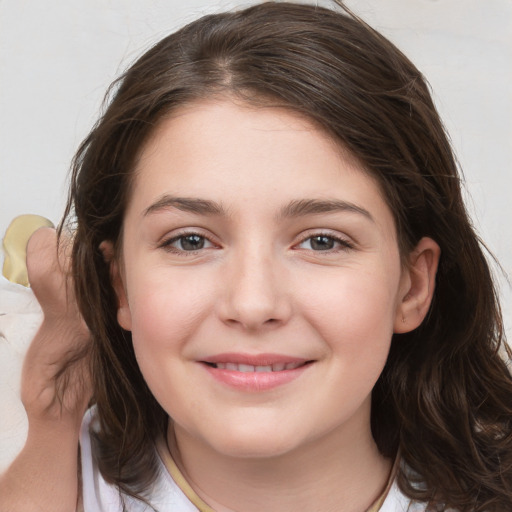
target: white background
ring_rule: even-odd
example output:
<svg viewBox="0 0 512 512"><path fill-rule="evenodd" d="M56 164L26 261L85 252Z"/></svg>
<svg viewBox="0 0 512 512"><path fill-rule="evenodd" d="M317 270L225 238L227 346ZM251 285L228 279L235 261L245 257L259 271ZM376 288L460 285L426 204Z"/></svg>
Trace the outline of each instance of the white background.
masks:
<svg viewBox="0 0 512 512"><path fill-rule="evenodd" d="M203 14L252 3L192 0L0 0L0 237L12 218L23 213L38 213L58 224L66 197L66 177L73 153L96 119L104 93L110 82L149 46L183 24ZM352 0L347 3L359 14L398 45L427 77L434 91L434 97L451 137L467 181L468 205L478 230L507 273L512 276L512 121L512 0ZM510 340L512 306L510 286L501 275L504 313ZM10 454L23 442L24 428L22 424L10 444ZM10 455L0 445L0 469ZM0 416L6 411L1 401Z"/></svg>

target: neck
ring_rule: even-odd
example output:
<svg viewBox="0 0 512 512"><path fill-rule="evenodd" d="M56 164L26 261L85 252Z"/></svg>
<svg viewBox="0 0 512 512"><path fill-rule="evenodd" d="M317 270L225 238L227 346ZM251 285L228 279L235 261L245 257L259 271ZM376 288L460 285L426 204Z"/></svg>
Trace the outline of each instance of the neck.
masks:
<svg viewBox="0 0 512 512"><path fill-rule="evenodd" d="M178 427L169 430L169 444L173 458L181 471L196 493L217 512L230 512L235 510L254 511L287 511L316 510L326 512L360 512L368 509L384 490L388 481L392 463L379 453L372 436L368 421L364 428L346 425L287 453L265 458L235 457L217 452Z"/></svg>

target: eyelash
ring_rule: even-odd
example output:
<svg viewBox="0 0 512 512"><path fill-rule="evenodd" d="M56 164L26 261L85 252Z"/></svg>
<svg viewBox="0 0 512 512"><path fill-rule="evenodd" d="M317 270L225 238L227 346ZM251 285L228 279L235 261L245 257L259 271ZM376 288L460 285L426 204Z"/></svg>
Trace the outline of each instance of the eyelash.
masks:
<svg viewBox="0 0 512 512"><path fill-rule="evenodd" d="M208 248L201 247L200 249L190 251L173 247L173 244L177 242L181 239L196 236L215 247L215 243L206 236L200 233L193 231L189 232L185 231L177 234L168 239L166 239L158 246L168 252L169 252L183 256L191 256L196 255L201 251ZM330 240L339 245L337 248L333 248L321 250L306 249L312 252L330 254L354 249L354 245L346 239L326 232L317 232L315 233L310 233L302 237L298 243L293 246L294 248L309 240L325 238Z"/></svg>
<svg viewBox="0 0 512 512"><path fill-rule="evenodd" d="M317 238L326 238L333 241L336 244L340 245L336 248L315 251L312 249L307 249L317 253L323 253L330 254L350 250L354 249L354 245L350 241L346 239L332 234L327 232L317 232L313 233L309 233L302 238L294 247L302 244L308 240L311 240Z"/></svg>
<svg viewBox="0 0 512 512"><path fill-rule="evenodd" d="M172 238L165 239L160 243L158 247L163 249L168 252L180 255L187 256L191 256L196 255L206 248L199 248L201 249L187 251L187 250L175 248L172 244L173 244L181 239L196 236L211 244L213 246L217 245L215 243L203 234L193 231L185 231L177 234L171 237Z"/></svg>

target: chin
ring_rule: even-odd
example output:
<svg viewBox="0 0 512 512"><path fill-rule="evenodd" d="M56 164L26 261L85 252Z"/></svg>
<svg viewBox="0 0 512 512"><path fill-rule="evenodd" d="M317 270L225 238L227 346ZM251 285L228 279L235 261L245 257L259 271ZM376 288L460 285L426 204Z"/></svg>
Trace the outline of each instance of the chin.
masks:
<svg viewBox="0 0 512 512"><path fill-rule="evenodd" d="M221 439L210 440L210 446L218 452L228 457L247 459L265 459L279 457L291 452L295 450L301 443L293 440L290 435L285 433L279 434L275 429L271 432L265 429L248 432L235 432L231 429L226 429L225 434Z"/></svg>
<svg viewBox="0 0 512 512"><path fill-rule="evenodd" d="M293 451L291 447L287 446L283 446L267 445L265 441L261 441L259 446L249 445L248 443L244 444L239 444L227 446L223 449L223 455L228 457L240 459L263 460L281 457Z"/></svg>

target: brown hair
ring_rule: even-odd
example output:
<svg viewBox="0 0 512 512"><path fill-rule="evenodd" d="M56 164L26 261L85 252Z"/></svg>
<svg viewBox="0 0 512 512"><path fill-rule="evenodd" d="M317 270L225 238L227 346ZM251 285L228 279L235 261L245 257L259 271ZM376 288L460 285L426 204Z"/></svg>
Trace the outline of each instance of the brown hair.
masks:
<svg viewBox="0 0 512 512"><path fill-rule="evenodd" d="M422 74L393 44L349 12L339 12L319 7L278 2L266 3L236 12L206 16L164 39L147 52L112 87L109 107L79 149L75 159L67 214L73 211L76 217L73 269L80 308L94 338L94 384L100 430L95 436L100 470L105 478L130 495L141 495L155 476L156 460L153 445L155 437L165 431L167 415L149 391L134 358L130 333L122 330L116 320L116 298L109 279L109 270L98 248L103 239L118 244L136 157L160 118L187 102L226 93L256 104L285 106L316 122L358 158L367 171L378 180L395 217L401 252L405 256L423 236L432 237L442 249L434 301L425 323L411 333L394 336L387 364L374 390L372 401L372 430L380 451L389 458L399 452L403 462L398 482L405 494L439 507L450 506L462 511L494 511L512 509L512 378L500 353L504 337L498 302L489 267L464 207L456 162Z"/></svg>

